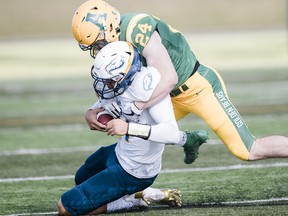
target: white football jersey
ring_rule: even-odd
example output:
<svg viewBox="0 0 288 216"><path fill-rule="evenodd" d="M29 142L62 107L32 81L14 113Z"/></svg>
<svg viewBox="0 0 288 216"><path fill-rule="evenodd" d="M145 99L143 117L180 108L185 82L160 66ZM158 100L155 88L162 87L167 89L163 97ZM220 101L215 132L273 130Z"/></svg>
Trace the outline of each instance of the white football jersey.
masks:
<svg viewBox="0 0 288 216"><path fill-rule="evenodd" d="M117 102L122 111L123 114L121 118L131 122L132 121L141 124L146 124L151 125L151 132L150 136L147 140L133 136L122 136L118 142L116 148L116 154L119 162L124 169L130 174L138 178L150 178L160 173L162 156L164 149L165 143L173 143L178 142L180 138L179 131L174 115L173 109L170 97L168 96L161 101L147 109L143 110L139 118L135 119L135 116L131 116L131 111L127 105L128 104L134 101L148 101L160 80L161 76L159 72L155 68L149 67L142 67L142 69L135 77L132 83L124 93L116 98L114 98Z"/></svg>

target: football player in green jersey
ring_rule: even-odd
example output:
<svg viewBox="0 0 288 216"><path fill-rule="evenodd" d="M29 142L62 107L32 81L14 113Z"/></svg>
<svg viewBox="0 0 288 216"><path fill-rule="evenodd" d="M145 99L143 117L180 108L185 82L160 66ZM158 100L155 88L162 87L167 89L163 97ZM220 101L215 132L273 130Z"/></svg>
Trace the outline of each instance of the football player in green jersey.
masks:
<svg viewBox="0 0 288 216"><path fill-rule="evenodd" d="M137 13L132 13L120 15L116 8L101 0L90 0L85 2L77 9L72 21L72 28L73 34L82 50L89 50L92 57L96 55L97 51L110 42L121 40L130 42L138 49L144 66L152 66L158 69L161 75L161 85L159 84L152 95L149 101L136 101L132 104L135 114L140 113L142 109L149 107L156 102L163 99L169 92L171 96L177 121L190 113L192 113L203 119L222 141L233 155L242 160L249 161L253 161L270 158L281 158L288 157L288 137L276 135L260 138L255 138L248 129L244 121L236 109L230 101L227 94L224 82L218 72L214 69L200 63L190 49L189 45L183 35L178 31L156 17L147 14ZM85 113L86 120L90 128L96 130L105 130L105 126L101 125L95 118L96 114L99 110L90 109Z"/></svg>

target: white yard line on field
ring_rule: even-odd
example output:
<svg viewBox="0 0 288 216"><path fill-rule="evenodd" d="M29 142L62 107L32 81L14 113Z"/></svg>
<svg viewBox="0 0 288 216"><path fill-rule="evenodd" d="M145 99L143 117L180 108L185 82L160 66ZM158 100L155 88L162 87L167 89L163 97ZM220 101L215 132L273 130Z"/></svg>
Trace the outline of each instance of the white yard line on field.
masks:
<svg viewBox="0 0 288 216"><path fill-rule="evenodd" d="M50 176L34 177L18 178L6 178L0 179L0 183L9 182L16 182L31 181L35 181L52 180L57 180L70 179L74 178L74 175L67 175L63 176Z"/></svg>
<svg viewBox="0 0 288 216"><path fill-rule="evenodd" d="M25 155L39 155L43 154L62 153L83 152L84 151L96 151L98 147L94 146L83 146L79 147L74 147L58 148L40 149L26 149L8 150L0 151L0 156L6 156ZM217 139L212 139L207 142L207 144L212 145L219 144L223 143L219 140Z"/></svg>
<svg viewBox="0 0 288 216"><path fill-rule="evenodd" d="M37 215L35 216L40 215L50 215L48 216L54 215L58 215L58 212L40 212L38 213L22 213L18 214L4 215L0 215L3 216L28 216Z"/></svg>
<svg viewBox="0 0 288 216"><path fill-rule="evenodd" d="M26 149L8 150L2 151L0 152L0 156L7 156L24 155L39 155L43 154L62 153L67 153L76 152L91 151L95 151L99 148L95 146L82 146L80 147L70 147L58 148L40 149Z"/></svg>
<svg viewBox="0 0 288 216"><path fill-rule="evenodd" d="M268 168L273 167L288 167L288 163L283 162L285 163L280 163L260 164L244 165L238 164L240 165L223 166L209 167L199 168L169 169L164 169L160 172L161 174L172 173L196 172L217 171L229 170L250 169ZM74 178L74 175L66 175L64 176L50 176L36 177L16 178L6 178L0 179L0 183L11 182L35 181L52 180L70 179Z"/></svg>
<svg viewBox="0 0 288 216"><path fill-rule="evenodd" d="M220 206L224 207L225 206L237 206L256 205L260 205L275 204L288 201L288 197L282 197L280 198L275 198L259 200L247 200L239 201L221 202L218 203L214 202L208 203L204 203L198 206L203 206L209 207ZM23 216L42 215L57 215L57 212L40 212L38 213L24 213L5 215L1 215L4 216ZM157 207L163 208L163 206L152 206L151 209L157 209ZM193 206L196 207L198 207L197 206Z"/></svg>
<svg viewBox="0 0 288 216"><path fill-rule="evenodd" d="M210 167L196 168L192 168L174 169L164 169L160 172L163 173L175 173L192 172L196 172L215 171L231 170L248 169L256 169L260 168L279 167L288 167L288 163L282 162L284 163L279 163L261 164L256 164L242 165L242 164L227 166L220 166Z"/></svg>
<svg viewBox="0 0 288 216"><path fill-rule="evenodd" d="M211 206L215 205L222 206L230 206L249 205L247 204L251 205L275 203L283 201L288 201L288 197L282 197L280 198L275 198L259 200L250 200L238 201L222 202L218 202L204 203L200 205L203 206Z"/></svg>

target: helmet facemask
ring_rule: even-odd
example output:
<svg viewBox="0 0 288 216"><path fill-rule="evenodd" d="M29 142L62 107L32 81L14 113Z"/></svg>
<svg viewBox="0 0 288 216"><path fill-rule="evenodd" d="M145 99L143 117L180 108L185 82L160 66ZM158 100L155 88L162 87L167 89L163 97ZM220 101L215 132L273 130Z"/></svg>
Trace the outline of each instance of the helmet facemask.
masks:
<svg viewBox="0 0 288 216"><path fill-rule="evenodd" d="M107 40L106 39L98 40L98 38L96 38L94 42L89 46L84 45L86 44L80 44L79 42L79 47L84 51L88 51L89 49L90 53L90 56L93 58L95 58L97 54L104 46L108 44Z"/></svg>
<svg viewBox="0 0 288 216"><path fill-rule="evenodd" d="M93 79L95 79L94 83L93 84L94 89L98 97L99 97L102 99L110 99L122 94L126 89L127 88L123 88L120 81L123 79L124 75L125 74L115 76L115 77L104 79L106 78L100 78L94 75L93 70L93 66L91 70L91 75Z"/></svg>

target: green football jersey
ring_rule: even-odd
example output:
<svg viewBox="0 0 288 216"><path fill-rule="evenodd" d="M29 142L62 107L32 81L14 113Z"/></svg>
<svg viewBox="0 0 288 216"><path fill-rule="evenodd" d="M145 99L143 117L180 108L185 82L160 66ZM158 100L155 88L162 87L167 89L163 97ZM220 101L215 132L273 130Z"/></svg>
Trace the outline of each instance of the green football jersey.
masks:
<svg viewBox="0 0 288 216"><path fill-rule="evenodd" d="M142 56L142 52L152 35L154 31L158 32L162 40L163 45L165 46L168 52L178 75L178 82L174 89L178 88L182 84L188 79L192 72L194 68L197 61L196 57L191 50L188 43L182 34L178 31L172 28L167 24L159 19L153 16L145 14L134 13L130 13L121 15L121 19L120 32L121 30L120 39L122 41L127 41L133 44L138 50L142 58L143 65L147 65L144 57Z"/></svg>

